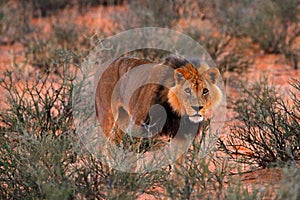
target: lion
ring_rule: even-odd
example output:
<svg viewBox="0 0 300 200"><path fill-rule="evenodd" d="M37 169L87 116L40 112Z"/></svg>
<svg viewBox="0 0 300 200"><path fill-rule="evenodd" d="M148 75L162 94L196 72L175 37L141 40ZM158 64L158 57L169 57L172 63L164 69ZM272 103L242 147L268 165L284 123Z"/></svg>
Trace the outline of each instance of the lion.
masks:
<svg viewBox="0 0 300 200"><path fill-rule="evenodd" d="M207 111L217 106L220 102L222 98L222 93L217 84L221 74L217 68L210 67L205 63L195 59L189 59L182 57L172 55L167 57L160 63L154 63L148 60L135 58L121 57L111 63L99 79L95 93L95 100L96 116L106 137L118 142L122 140L124 134L134 130L139 132L144 136L156 134L165 135L172 137L179 133L184 137L188 134L198 133L201 125L205 118ZM139 71L138 67L144 66ZM129 73L135 71L135 73Z"/></svg>

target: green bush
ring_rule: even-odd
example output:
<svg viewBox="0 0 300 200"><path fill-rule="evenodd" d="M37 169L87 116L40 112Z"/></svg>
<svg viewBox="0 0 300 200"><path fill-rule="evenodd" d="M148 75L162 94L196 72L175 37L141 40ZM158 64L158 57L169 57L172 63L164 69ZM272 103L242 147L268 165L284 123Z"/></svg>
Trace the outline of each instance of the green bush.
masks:
<svg viewBox="0 0 300 200"><path fill-rule="evenodd" d="M217 0L218 15L219 17L230 33L235 36L250 36L254 42L258 43L263 50L267 53L280 53L284 54L294 67L298 69L299 55L299 48L295 44L297 39L300 35L299 19L300 14L299 5L300 5L298 0L294 0L282 1L278 0L274 1L269 0L263 1L255 1L247 0L231 1Z"/></svg>
<svg viewBox="0 0 300 200"><path fill-rule="evenodd" d="M25 55L28 62L33 66L43 70L46 71L52 67L53 67L53 65L54 61L52 60L55 55L55 50L53 47L54 45L52 41L44 39L45 40L34 38L29 40L28 40L26 44Z"/></svg>
<svg viewBox="0 0 300 200"><path fill-rule="evenodd" d="M175 4L170 0L159 0L154 3L150 0L139 0L137 1L130 1L129 4L130 11L134 13L139 24L139 27L157 26L158 27L172 27L172 23L173 21L176 17L176 13L174 12L174 8Z"/></svg>
<svg viewBox="0 0 300 200"><path fill-rule="evenodd" d="M171 0L159 0L154 3L150 0L139 0L135 1L128 1L126 8L129 10L113 13L111 17L112 17L114 21L118 22L119 29L123 31L126 30L139 27L166 27L171 28L173 24L174 20L178 18L178 14L175 7L175 2Z"/></svg>
<svg viewBox="0 0 300 200"><path fill-rule="evenodd" d="M287 199L296 200L300 198L300 171L299 166L293 165L289 165L291 166L285 166L282 170L282 179L279 184L279 188L276 197L278 199Z"/></svg>
<svg viewBox="0 0 300 200"><path fill-rule="evenodd" d="M299 11L297 5L300 3L296 0L290 0L286 1L262 1L259 5L250 22L250 26L245 28L250 36L254 41L259 43L262 49L269 53L281 53L284 48L291 48L290 44L291 44L295 41L296 37L300 36L300 28L296 24L299 23L299 19L298 15ZM294 25L296 26L291 26L291 23L297 23ZM290 26L293 30L288 30Z"/></svg>
<svg viewBox="0 0 300 200"><path fill-rule="evenodd" d="M245 33L245 27L249 26L250 24L252 13L252 3L255 1L249 0L240 0L236 1L232 0L216 0L216 16L219 18L215 20L220 20L222 24L224 24L228 30L227 31L231 34L235 36L243 36Z"/></svg>
<svg viewBox="0 0 300 200"><path fill-rule="evenodd" d="M224 191L225 181L228 174L230 168L226 160L224 161L216 160L213 156L213 154L211 154L206 157L199 157L199 152L201 148L199 144L194 143L191 149L183 158L181 163L179 163L179 167L175 168L174 175L167 181L163 183L166 193L162 195L166 198L177 199L220 199L222 196Z"/></svg>
<svg viewBox="0 0 300 200"><path fill-rule="evenodd" d="M0 3L0 32L1 34L0 43L9 44L22 41L26 36L28 34L34 31L34 30L31 24L32 15L31 14L32 8L26 4L15 3L11 1L4 1Z"/></svg>
<svg viewBox="0 0 300 200"><path fill-rule="evenodd" d="M158 186L165 181L168 176L168 171L164 170L149 172L135 174L135 173L122 172L117 170L111 169L104 165L100 161L96 159L91 155L85 155L79 158L79 159L82 164L77 168L76 174L76 178L74 181L77 187L77 193L79 197L84 197L90 199L136 199L142 194L153 194L153 188Z"/></svg>
<svg viewBox="0 0 300 200"><path fill-rule="evenodd" d="M127 3L129 11L118 13L114 13L112 17L117 21L120 22L121 28L123 30L139 27L162 27L173 28L177 26L176 20L183 19L187 21L193 18L202 17L200 18L205 18L205 16L211 14L206 10L213 7L213 3L201 0L200 1L186 0L158 0L154 3L150 0L139 0L135 1L128 1Z"/></svg>
<svg viewBox="0 0 300 200"><path fill-rule="evenodd" d="M84 27L79 27L72 23L68 23L62 26L62 22L57 22L56 24L52 24L53 34L48 38L38 36L40 35L34 34L24 40L25 52L25 56L28 63L33 66L43 71L47 71L51 68L55 68L56 66L55 58L59 57L60 52L67 51L71 50L80 56L72 56L72 62L78 64L87 53L91 45L91 39L86 37L80 37Z"/></svg>
<svg viewBox="0 0 300 200"><path fill-rule="evenodd" d="M125 0L88 0L90 1L82 0L75 0L76 4L78 4L81 8L84 7L94 6L103 5L109 6L110 5L122 5L124 1Z"/></svg>
<svg viewBox="0 0 300 200"><path fill-rule="evenodd" d="M186 28L185 31L187 34L199 42L206 50L215 62L216 65L219 69L222 74L229 71L232 72L236 72L241 73L246 72L248 68L252 62L247 55L245 50L247 49L246 43L242 44L241 42L234 41L234 38L224 32L215 35L211 29L207 27L199 28L191 26L193 27Z"/></svg>
<svg viewBox="0 0 300 200"><path fill-rule="evenodd" d="M256 83L248 88L244 86L242 86L239 94L240 98L236 100L231 99L231 106L236 115L234 125L230 125L230 135L228 135L226 139L220 139L220 148L230 156L235 161L265 168L274 165L292 162L296 162L300 160L300 120L299 116L300 112L300 105L299 98L300 84L299 80L295 80L292 86L294 87L294 91L287 95L289 102L284 101L284 97L279 94L279 91L274 88L267 85L267 81L263 81Z"/></svg>
<svg viewBox="0 0 300 200"><path fill-rule="evenodd" d="M76 6L82 11L86 8L92 6L97 6L102 5L106 6L113 5L122 5L124 0L91 0L87 1L83 0L17 0L17 4L21 5L24 7L30 8L31 14L32 16L37 17L46 17L58 13L58 11L64 9L68 7L72 7Z"/></svg>
<svg viewBox="0 0 300 200"><path fill-rule="evenodd" d="M54 31L54 35L56 39L59 44L62 44L63 47L68 47L69 45L69 49L72 43L72 46L77 46L73 44L79 43L78 42L79 36L79 31L75 24L69 23L64 24L66 25L62 25L61 23L57 23L52 25L53 31Z"/></svg>
<svg viewBox="0 0 300 200"><path fill-rule="evenodd" d="M0 148L1 182L1 199L32 199L36 198L47 199L66 199L73 196L73 174L70 173L74 159L74 128L72 128L73 119L72 114L72 102L70 96L72 92L74 75L70 74L66 69L68 67L66 63L59 63L62 69L60 74L55 77L51 76L49 71L45 75L41 76L34 80L23 83L18 81L13 72L6 72L4 79L0 83L1 87L6 92L7 98L5 110L1 111L0 116L1 123L0 134L2 144Z"/></svg>
<svg viewBox="0 0 300 200"><path fill-rule="evenodd" d="M27 0L22 0L21 1L23 4L27 4L33 8L33 12L34 16L39 17L44 17L55 13L59 10L66 7L67 5L71 3L71 0L33 0L25 1Z"/></svg>

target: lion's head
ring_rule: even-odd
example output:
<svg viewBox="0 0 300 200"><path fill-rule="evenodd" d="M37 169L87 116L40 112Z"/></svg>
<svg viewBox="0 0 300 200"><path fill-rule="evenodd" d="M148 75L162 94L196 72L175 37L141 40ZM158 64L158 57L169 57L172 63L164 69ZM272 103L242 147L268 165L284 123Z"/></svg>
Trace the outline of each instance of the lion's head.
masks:
<svg viewBox="0 0 300 200"><path fill-rule="evenodd" d="M218 86L216 85L220 76L219 70L215 68L209 68L206 64L202 64L198 69L188 62L184 67L178 68L174 70L175 86L171 88L168 94L168 101L171 106L173 110L181 116L187 115L190 121L194 123L198 123L204 120L207 110L217 105L221 100L222 94Z"/></svg>

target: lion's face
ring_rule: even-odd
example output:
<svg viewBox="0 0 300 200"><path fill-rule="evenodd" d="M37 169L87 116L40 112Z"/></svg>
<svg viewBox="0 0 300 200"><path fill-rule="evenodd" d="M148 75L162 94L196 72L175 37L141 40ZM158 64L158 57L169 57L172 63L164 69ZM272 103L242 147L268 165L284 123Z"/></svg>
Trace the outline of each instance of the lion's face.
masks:
<svg viewBox="0 0 300 200"><path fill-rule="evenodd" d="M219 89L216 84L219 78L220 74L217 68L210 68L205 65L201 66L198 70L191 64L187 64L185 67L179 68L174 71L175 86L170 89L168 96L168 101L175 112L176 112L182 116L187 115L190 121L194 123L198 123L204 120L204 118L208 109L216 105L220 102L221 98L221 93Z"/></svg>

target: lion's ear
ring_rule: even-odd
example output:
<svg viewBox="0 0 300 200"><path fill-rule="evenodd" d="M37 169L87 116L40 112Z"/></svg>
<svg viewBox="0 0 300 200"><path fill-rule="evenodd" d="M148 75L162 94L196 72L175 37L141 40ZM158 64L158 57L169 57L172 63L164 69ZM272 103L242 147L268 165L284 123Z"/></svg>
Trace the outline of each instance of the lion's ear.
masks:
<svg viewBox="0 0 300 200"><path fill-rule="evenodd" d="M214 84L216 84L218 82L220 75L220 73L218 69L216 68L211 68L206 71L205 72L205 77L209 80Z"/></svg>
<svg viewBox="0 0 300 200"><path fill-rule="evenodd" d="M177 68L179 69L174 70L174 75L175 83L177 84L181 83L184 79L184 75L185 71L181 68Z"/></svg>

